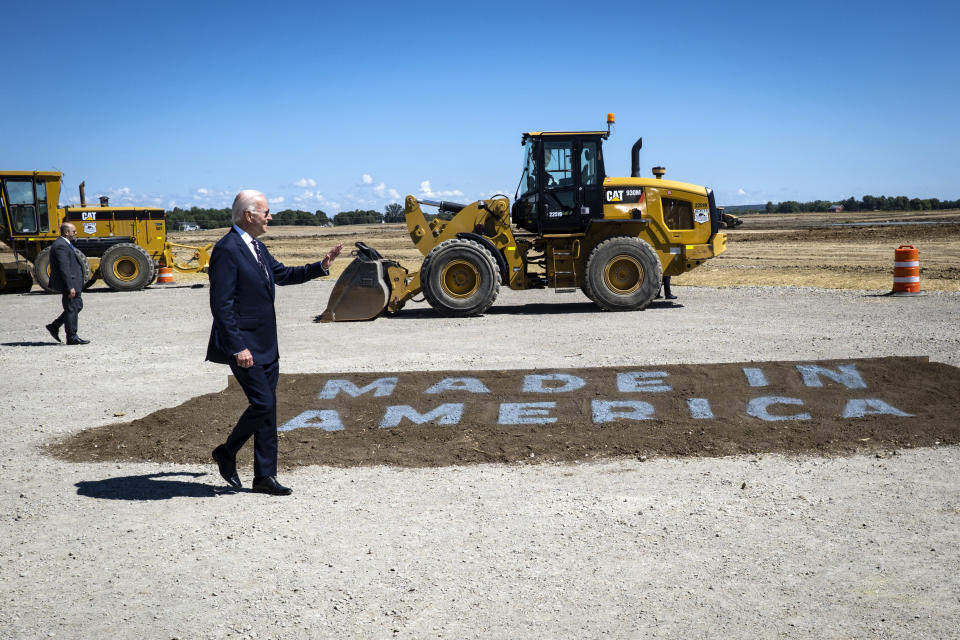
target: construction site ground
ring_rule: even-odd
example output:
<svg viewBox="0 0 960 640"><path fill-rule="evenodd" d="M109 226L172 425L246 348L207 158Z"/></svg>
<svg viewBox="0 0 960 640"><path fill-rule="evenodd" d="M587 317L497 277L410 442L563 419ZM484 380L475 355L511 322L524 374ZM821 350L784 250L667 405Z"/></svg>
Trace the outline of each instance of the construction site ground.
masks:
<svg viewBox="0 0 960 640"><path fill-rule="evenodd" d="M727 252L675 280L673 284L693 286L744 286L759 285L854 289L891 289L893 250L904 243L919 248L924 289L934 291L960 291L960 211L950 211L775 214L745 214L741 226L728 230L729 244ZM319 245L325 249L330 243L341 242L349 249L359 239L413 271L418 268L422 257L411 241L404 224L382 224L323 228L315 227L273 227L264 239L277 259L294 264L314 259ZM215 242L222 234L222 229L196 232L170 233L171 240L193 245ZM176 279L185 283L206 281L203 274L177 274ZM333 275L338 275L349 261L334 264Z"/></svg>
<svg viewBox="0 0 960 640"><path fill-rule="evenodd" d="M96 284L85 294L79 332L92 344L73 348L55 343L42 327L59 313L59 298L38 292L0 296L0 363L5 391L0 417L7 443L0 460L0 576L0 638L292 638L506 638L529 637L949 638L960 628L960 450L957 424L960 353L960 223L955 212L922 218L939 224L827 227L827 223L898 221L888 216L751 216L731 234L729 253L674 281L677 301L658 301L642 313L603 313L580 294L502 291L496 305L480 318L440 319L424 302L412 303L399 316L358 323L314 324L333 286L332 278L278 289L282 425L313 409L338 408L346 429L297 428L282 432L280 481L295 489L286 499L228 490L204 452L223 439L244 405L225 367L203 362L210 321L205 277L176 274L174 284L126 294ZM332 242L361 240L412 267L419 263L401 225L348 228L274 228L264 239L276 257L291 265L319 258ZM602 425L587 407L608 398L622 372L651 372L673 383L671 390L644 395L658 412L650 420ZM555 401L556 424L492 426L537 374L585 381L575 402ZM490 390L488 407L471 396L460 422L381 428L390 403L426 408L463 399L454 391L425 396L441 379L472 378ZM397 376L396 401L323 403L330 380L365 382ZM893 248L908 243L920 248L923 297L891 298ZM813 386L798 374L804 365L854 366L866 384ZM757 424L746 408L759 396L780 398L777 412L797 419ZM761 370L770 380L770 391L747 384L744 369ZM221 231L177 234L175 240L195 244L218 237ZM690 398L708 399L716 419L698 418ZM247 451L240 458L240 475L248 488L252 474Z"/></svg>

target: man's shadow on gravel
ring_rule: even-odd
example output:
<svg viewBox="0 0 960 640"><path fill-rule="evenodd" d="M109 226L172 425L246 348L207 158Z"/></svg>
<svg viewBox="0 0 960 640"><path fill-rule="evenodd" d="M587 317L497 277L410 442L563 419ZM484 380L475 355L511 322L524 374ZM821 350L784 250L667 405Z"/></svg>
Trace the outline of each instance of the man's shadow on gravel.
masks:
<svg viewBox="0 0 960 640"><path fill-rule="evenodd" d="M43 342L33 341L12 342L4 343L0 343L0 346L19 347L44 347L62 345L59 343L51 340Z"/></svg>
<svg viewBox="0 0 960 640"><path fill-rule="evenodd" d="M167 472L151 474L117 477L91 481L83 481L76 483L78 495L103 499L128 500L163 500L178 497L207 498L233 492L232 488L227 490L202 483L179 480L166 480L172 476L198 477L208 475L204 473Z"/></svg>

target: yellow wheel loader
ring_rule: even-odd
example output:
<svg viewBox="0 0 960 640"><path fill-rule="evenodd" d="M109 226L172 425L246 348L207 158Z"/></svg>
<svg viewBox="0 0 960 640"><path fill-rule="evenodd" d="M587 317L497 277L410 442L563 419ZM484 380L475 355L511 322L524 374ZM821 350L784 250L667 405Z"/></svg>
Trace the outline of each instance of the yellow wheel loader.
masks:
<svg viewBox="0 0 960 640"><path fill-rule="evenodd" d="M467 204L405 198L406 223L412 241L424 256L420 270L413 273L359 242L354 259L337 281L320 321L363 320L398 312L408 300L421 293L434 309L446 316L482 315L495 301L502 284L516 290L554 287L559 293L580 290L602 309L613 311L641 310L648 306L660 289L663 276L678 276L726 250L726 234L719 232L722 219L712 189L687 183L663 179L664 167L653 167L654 178L640 177L639 160L642 138L633 145L631 177L606 177L602 144L609 136L614 114L608 114L608 130L571 132L526 132L520 142L526 149L525 160L512 208L506 195ZM438 216L428 221L420 205L438 208Z"/></svg>
<svg viewBox="0 0 960 640"><path fill-rule="evenodd" d="M110 207L106 197L101 198L100 206L86 206L83 184L80 185L81 207L62 207L58 204L63 174L53 171L0 171L0 240L13 250L15 264L4 266L4 278L0 279L0 289L29 291L35 280L46 292L55 292L49 285L49 247L57 239L62 222L72 222L76 228L75 250L84 268L84 290L100 277L112 289L123 292L142 289L156 281L159 266L170 267L182 272L199 272L207 266L212 245L193 247L166 242L165 210L158 208L128 207ZM189 259L180 262L176 260L175 252Z"/></svg>

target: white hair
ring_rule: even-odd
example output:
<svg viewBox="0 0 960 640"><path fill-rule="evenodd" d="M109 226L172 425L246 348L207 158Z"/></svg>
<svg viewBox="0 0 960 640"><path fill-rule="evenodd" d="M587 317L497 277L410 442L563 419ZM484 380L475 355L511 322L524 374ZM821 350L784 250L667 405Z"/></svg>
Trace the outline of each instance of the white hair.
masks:
<svg viewBox="0 0 960 640"><path fill-rule="evenodd" d="M236 196L232 208L232 219L234 224L238 224L242 219L245 212L249 211L253 212L256 207L256 199L261 198L266 199L263 193L256 190L246 189L240 191Z"/></svg>

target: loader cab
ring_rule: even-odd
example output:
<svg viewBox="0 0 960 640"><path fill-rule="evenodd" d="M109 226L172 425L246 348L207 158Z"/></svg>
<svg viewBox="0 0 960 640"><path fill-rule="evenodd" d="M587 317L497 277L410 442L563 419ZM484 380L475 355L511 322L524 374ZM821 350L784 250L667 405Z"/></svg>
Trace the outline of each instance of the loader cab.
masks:
<svg viewBox="0 0 960 640"><path fill-rule="evenodd" d="M590 219L602 217L604 168L601 142L609 136L607 131L591 132L536 132L523 134L522 145L526 148L522 173L512 212L512 222L518 227L536 234L577 233L585 229Z"/></svg>
<svg viewBox="0 0 960 640"><path fill-rule="evenodd" d="M42 176L35 176L23 171L23 175L5 175L0 178L0 205L2 205L4 224L12 236L50 233L50 220L46 178Z"/></svg>

